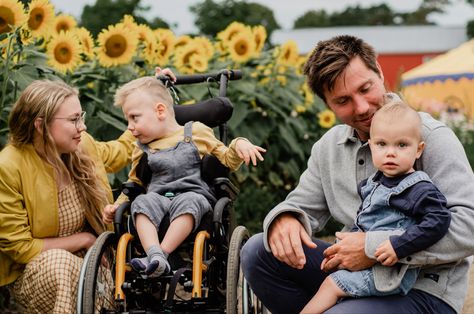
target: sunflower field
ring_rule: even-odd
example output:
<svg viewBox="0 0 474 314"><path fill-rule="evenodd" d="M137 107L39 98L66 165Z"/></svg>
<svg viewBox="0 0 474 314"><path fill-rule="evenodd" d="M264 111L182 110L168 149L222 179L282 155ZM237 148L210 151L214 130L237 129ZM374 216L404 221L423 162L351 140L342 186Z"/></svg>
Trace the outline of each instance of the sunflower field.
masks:
<svg viewBox="0 0 474 314"><path fill-rule="evenodd" d="M297 45L292 41L273 47L267 42L267 33L263 26L249 26L234 21L214 38L184 35L178 36L168 29L153 29L143 24L137 24L131 16L126 16L117 24L108 26L95 38L71 16L55 13L53 5L47 0L32 0L26 8L17 0L0 0L0 35L2 58L0 62L0 148L7 143L7 123L10 109L21 91L35 79L60 79L79 89L83 110L87 111L87 130L98 140L113 140L126 129L126 123L120 109L113 106L113 96L117 87L140 76L153 75L156 66L170 68L177 74L209 73L227 69L240 69L243 73L242 80L230 82L227 95L234 104L234 113L228 124L230 137L241 136L249 138L252 142L266 148L265 161L256 167L243 167L232 176L241 191L236 206L240 223L244 223L253 231L260 230L264 215L294 188L301 173L305 168L312 144L330 127L336 122L334 114L309 91L301 71L306 58L299 55ZM179 86L177 94L180 104L187 105L218 94L218 86L213 83ZM113 186L127 179L127 170L109 177Z"/></svg>

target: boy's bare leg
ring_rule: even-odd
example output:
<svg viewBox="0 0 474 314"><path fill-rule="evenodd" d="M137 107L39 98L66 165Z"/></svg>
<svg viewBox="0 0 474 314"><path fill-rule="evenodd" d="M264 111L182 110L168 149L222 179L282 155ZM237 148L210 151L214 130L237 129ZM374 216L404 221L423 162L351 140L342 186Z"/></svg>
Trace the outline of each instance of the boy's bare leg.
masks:
<svg viewBox="0 0 474 314"><path fill-rule="evenodd" d="M160 245L158 237L157 230L155 226L146 215L142 214L137 214L135 218L136 227L139 237L141 244L146 252L150 247L154 245L158 246Z"/></svg>
<svg viewBox="0 0 474 314"><path fill-rule="evenodd" d="M320 287L318 291L312 299L308 303L301 312L303 314L313 314L322 313L336 304L338 299L347 296L347 294L337 286L329 275L323 282Z"/></svg>
<svg viewBox="0 0 474 314"><path fill-rule="evenodd" d="M169 254L175 250L186 238L192 231L194 227L194 217L190 214L183 214L174 219L171 223L165 235L161 244L163 251Z"/></svg>

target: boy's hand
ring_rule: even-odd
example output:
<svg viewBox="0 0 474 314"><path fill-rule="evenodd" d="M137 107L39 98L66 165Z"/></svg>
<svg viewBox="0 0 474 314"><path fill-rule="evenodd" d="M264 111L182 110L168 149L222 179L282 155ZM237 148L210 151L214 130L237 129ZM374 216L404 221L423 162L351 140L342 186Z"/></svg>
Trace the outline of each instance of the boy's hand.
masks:
<svg viewBox="0 0 474 314"><path fill-rule="evenodd" d="M108 224L113 222L116 209L118 208L118 205L110 204L109 204L104 207L102 218L104 223Z"/></svg>
<svg viewBox="0 0 474 314"><path fill-rule="evenodd" d="M244 161L246 165L249 165L250 161L252 161L252 163L255 167L257 164L257 159L261 161L265 160L264 159L261 154L267 151L263 148L252 144L252 143L245 139L238 139L235 145L235 149L239 157Z"/></svg>
<svg viewBox="0 0 474 314"><path fill-rule="evenodd" d="M386 240L377 248L375 252L375 256L378 262L385 266L392 266L399 261L399 260L389 240Z"/></svg>

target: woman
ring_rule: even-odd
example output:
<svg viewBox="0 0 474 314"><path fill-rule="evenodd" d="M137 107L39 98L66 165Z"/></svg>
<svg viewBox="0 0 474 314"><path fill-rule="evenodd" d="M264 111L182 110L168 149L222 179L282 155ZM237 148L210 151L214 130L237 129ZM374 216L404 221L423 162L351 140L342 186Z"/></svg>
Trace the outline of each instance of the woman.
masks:
<svg viewBox="0 0 474 314"><path fill-rule="evenodd" d="M84 253L94 242L97 236L107 228L101 221L101 212L105 205L113 200L106 173L116 172L129 163L135 138L127 131L117 141L97 142L85 131L84 116L76 90L61 81L35 81L25 89L13 107L9 119L9 143L0 153L0 286L9 284L18 303L25 307L27 312L52 313L75 313L78 278Z"/></svg>

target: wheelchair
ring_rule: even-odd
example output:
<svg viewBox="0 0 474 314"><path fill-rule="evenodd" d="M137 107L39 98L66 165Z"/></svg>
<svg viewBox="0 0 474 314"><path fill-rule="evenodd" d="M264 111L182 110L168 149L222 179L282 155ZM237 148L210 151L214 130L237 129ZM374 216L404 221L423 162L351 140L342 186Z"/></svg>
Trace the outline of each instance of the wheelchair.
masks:
<svg viewBox="0 0 474 314"><path fill-rule="evenodd" d="M93 246L88 250L81 270L78 289L77 313L262 313L266 311L250 288L242 274L240 267L240 250L249 237L249 231L243 226L237 226L233 203L238 194L238 189L233 185L228 176L228 170L214 156L205 156L202 161L202 175L213 191L217 200L211 212L204 216L200 225L168 258L173 272L156 278L147 276L132 269L128 262L133 258L145 256L130 216L130 204L136 196L144 192L143 188L132 183L124 183L122 192L128 196L130 201L120 205L115 214L113 232L109 231L100 235ZM182 125L188 121L199 121L213 128L218 127L221 140L226 144L227 139L226 122L231 118L233 107L229 99L225 97L229 81L242 78L240 71L223 70L217 73L178 76L174 83L167 77L158 77L171 89L174 85L199 83L218 84L220 96L192 105L175 105L176 120ZM137 175L144 183L149 182L151 173L147 170L146 153L138 165ZM165 218L159 229L159 239L162 240L169 220Z"/></svg>

